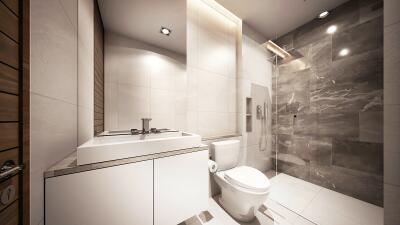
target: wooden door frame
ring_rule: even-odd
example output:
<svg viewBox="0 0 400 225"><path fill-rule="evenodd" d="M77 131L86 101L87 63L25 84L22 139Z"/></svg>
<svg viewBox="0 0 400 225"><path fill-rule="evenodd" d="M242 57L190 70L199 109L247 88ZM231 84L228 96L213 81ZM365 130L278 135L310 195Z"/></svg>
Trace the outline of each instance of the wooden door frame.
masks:
<svg viewBox="0 0 400 225"><path fill-rule="evenodd" d="M19 58L20 68L22 68L19 73L19 97L20 95L19 104L20 113L19 111L19 146L23 147L18 159L23 163L24 167L22 175L19 178L23 188L20 188L20 195L21 197L19 209L19 220L22 225L30 225L30 0L19 0L20 5L19 10L21 15L19 28L20 34L19 36L21 45L19 50L20 56Z"/></svg>

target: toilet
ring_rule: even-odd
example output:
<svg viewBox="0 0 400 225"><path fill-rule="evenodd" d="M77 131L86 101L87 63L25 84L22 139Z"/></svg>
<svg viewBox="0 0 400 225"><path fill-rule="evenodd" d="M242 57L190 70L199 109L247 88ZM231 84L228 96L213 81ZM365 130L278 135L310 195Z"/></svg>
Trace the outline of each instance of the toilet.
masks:
<svg viewBox="0 0 400 225"><path fill-rule="evenodd" d="M219 201L222 206L231 216L239 221L248 222L255 218L255 210L257 210L260 205L266 201L269 191L270 183L267 177L257 169L246 166L237 166L240 147L240 143L239 140L226 140L228 141L213 142L211 145L211 153L213 160L217 163L218 167L217 172L213 174L216 182L221 189L221 196Z"/></svg>

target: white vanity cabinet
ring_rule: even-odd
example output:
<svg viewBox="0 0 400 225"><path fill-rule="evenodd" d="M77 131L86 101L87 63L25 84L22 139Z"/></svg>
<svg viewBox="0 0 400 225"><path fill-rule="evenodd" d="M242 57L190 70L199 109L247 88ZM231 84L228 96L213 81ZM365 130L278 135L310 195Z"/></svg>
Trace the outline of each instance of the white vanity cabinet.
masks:
<svg viewBox="0 0 400 225"><path fill-rule="evenodd" d="M48 178L45 181L45 225L108 225L112 224L125 225L131 225L135 224L146 225L153 225L153 160L152 160L100 169L56 177Z"/></svg>
<svg viewBox="0 0 400 225"><path fill-rule="evenodd" d="M208 185L209 181L208 164L208 151L197 152L162 158L154 160L154 225L175 225L193 216L206 209L208 205Z"/></svg>
<svg viewBox="0 0 400 225"><path fill-rule="evenodd" d="M200 151L120 165L59 176L45 178L45 225L108 225L112 224L119 225L175 225L207 208L208 200L208 184L209 180L208 169L208 150Z"/></svg>

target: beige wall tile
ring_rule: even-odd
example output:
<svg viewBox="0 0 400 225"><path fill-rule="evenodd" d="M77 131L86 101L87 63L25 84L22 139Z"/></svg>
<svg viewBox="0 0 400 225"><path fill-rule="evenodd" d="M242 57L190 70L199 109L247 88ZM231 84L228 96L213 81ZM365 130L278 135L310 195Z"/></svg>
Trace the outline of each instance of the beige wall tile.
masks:
<svg viewBox="0 0 400 225"><path fill-rule="evenodd" d="M73 26L77 29L77 21L78 17L77 13L77 8L78 0L60 0L60 2L70 21Z"/></svg>
<svg viewBox="0 0 400 225"><path fill-rule="evenodd" d="M384 25L386 26L400 21L400 16L398 12L398 11L400 8L400 1L396 0L384 0Z"/></svg>
<svg viewBox="0 0 400 225"><path fill-rule="evenodd" d="M104 112L106 116L107 114L107 119L104 120L105 124L105 130L109 131L112 130L118 130L118 101L115 100L118 98L118 84L116 83L109 83L105 82L104 85Z"/></svg>
<svg viewBox="0 0 400 225"><path fill-rule="evenodd" d="M400 153L396 152L390 152L386 150L385 149L384 156L384 169L385 173L384 174L384 183L400 186L400 172L399 174L400 168Z"/></svg>
<svg viewBox="0 0 400 225"><path fill-rule="evenodd" d="M94 40L94 24L93 20L94 16L94 1L92 0L79 0L78 3L78 32L79 50L81 49L81 45L82 45L89 49L93 49L95 47L93 46Z"/></svg>
<svg viewBox="0 0 400 225"><path fill-rule="evenodd" d="M166 90L152 89L151 88L150 101L150 108L151 114L166 114L170 115L175 113L175 92Z"/></svg>
<svg viewBox="0 0 400 225"><path fill-rule="evenodd" d="M384 187L384 224L387 225L396 225L400 224L400 218L399 214L400 208L400 187L395 185L385 184Z"/></svg>
<svg viewBox="0 0 400 225"><path fill-rule="evenodd" d="M77 126L78 132L78 146L84 143L94 137L94 113L93 108L88 108L80 106L78 106L78 128Z"/></svg>
<svg viewBox="0 0 400 225"><path fill-rule="evenodd" d="M199 133L198 124L198 112L196 111L188 111L187 116L187 130L188 132L197 133L197 134Z"/></svg>
<svg viewBox="0 0 400 225"><path fill-rule="evenodd" d="M399 99L400 93L400 82L386 82L384 85L384 104L393 105L399 105L400 103L400 97Z"/></svg>
<svg viewBox="0 0 400 225"><path fill-rule="evenodd" d="M228 41L223 37L217 35L204 29L199 29L198 52L198 67L205 70L221 75L233 78L235 78L236 74L234 68L236 67L234 58L236 57L236 53L234 49L236 48L234 44Z"/></svg>
<svg viewBox="0 0 400 225"><path fill-rule="evenodd" d="M386 125L385 124L384 131L384 151L396 152L400 153L400 147L399 149L400 143L400 129L397 127L389 127Z"/></svg>
<svg viewBox="0 0 400 225"><path fill-rule="evenodd" d="M189 0L187 15L188 21L187 49L188 69L187 85L188 128L192 130L197 130L200 135L205 136L214 136L230 134L237 132L237 109L236 56L237 48L236 43L239 24L235 23L223 13L217 11L202 1L196 0Z"/></svg>
<svg viewBox="0 0 400 225"><path fill-rule="evenodd" d="M94 94L93 96L94 88L94 55L93 48L90 49L80 44L78 52L78 105L83 107L90 108L94 109Z"/></svg>
<svg viewBox="0 0 400 225"><path fill-rule="evenodd" d="M76 27L73 27L63 8L58 1L48 1L50 0L40 1L36 0L31 2L31 14L32 18L31 23L31 91L35 93L65 101L73 104L77 104L77 77L76 73L77 67L77 63L76 56L77 52Z"/></svg>
<svg viewBox="0 0 400 225"><path fill-rule="evenodd" d="M134 128L141 129L141 118L148 117L152 118L151 127L175 129L174 117L178 114L182 117L186 113L187 107L186 103L187 79L186 66L176 54L144 43L137 40L127 38L109 32L106 36L105 46L106 48L106 58L105 73L106 87L112 87L115 82L118 90L114 96L106 96L105 113L106 129L111 128L114 130L129 129ZM179 123L180 129L186 122L186 118L184 123ZM118 107L115 107L115 102L117 102Z"/></svg>
<svg viewBox="0 0 400 225"><path fill-rule="evenodd" d="M93 20L94 16L94 2L91 0L79 0L78 3L78 145L82 144L90 139L94 136L94 64L94 24Z"/></svg>
<svg viewBox="0 0 400 225"><path fill-rule="evenodd" d="M43 172L47 170L53 164L62 159L67 155L76 150L77 142L77 106L72 104L55 99L31 93L31 157L30 161L31 179L31 224L38 224L43 221L44 209L44 201Z"/></svg>
<svg viewBox="0 0 400 225"><path fill-rule="evenodd" d="M399 137L400 133L400 105L385 105L384 108L384 121L385 127L384 125L385 143L385 152L387 151L396 152L400 152L397 138L394 137Z"/></svg>
<svg viewBox="0 0 400 225"><path fill-rule="evenodd" d="M384 160L384 209L385 225L391 225L400 224L400 214L398 213L400 210L400 187L391 184L400 184L400 147L399 149L400 143L399 139L400 133L400 112L398 96L398 89L400 82L399 72L400 58L400 54L398 50L400 47L400 16L398 12L400 7L400 1L394 0L384 0L384 7L384 87Z"/></svg>
<svg viewBox="0 0 400 225"><path fill-rule="evenodd" d="M118 83L123 84L131 84L136 86L145 87L150 87L151 67L151 59L152 55L145 51L136 49L128 49L114 48L110 47L107 49L113 49L114 53L107 52L108 59L113 58L107 64L113 69L106 72L107 79L116 79Z"/></svg>
<svg viewBox="0 0 400 225"><path fill-rule="evenodd" d="M400 84L400 79L398 73L400 66L400 53L398 50L400 47L400 23L397 23L384 28L384 74L385 72L384 79L385 85L390 83L391 84Z"/></svg>
<svg viewBox="0 0 400 225"><path fill-rule="evenodd" d="M149 88L139 87L129 84L118 84L118 94L117 98L112 100L118 102L118 108L116 109L118 112L118 116L121 120L121 117L128 117L132 114L144 114L148 116L150 115L150 94L151 90Z"/></svg>
<svg viewBox="0 0 400 225"><path fill-rule="evenodd" d="M31 211L30 223L34 225L44 224L44 201L43 172L55 163L76 150L77 142L77 59L77 1L71 1L33 0L31 4L31 113L31 146L30 151L31 159L31 193L30 197Z"/></svg>

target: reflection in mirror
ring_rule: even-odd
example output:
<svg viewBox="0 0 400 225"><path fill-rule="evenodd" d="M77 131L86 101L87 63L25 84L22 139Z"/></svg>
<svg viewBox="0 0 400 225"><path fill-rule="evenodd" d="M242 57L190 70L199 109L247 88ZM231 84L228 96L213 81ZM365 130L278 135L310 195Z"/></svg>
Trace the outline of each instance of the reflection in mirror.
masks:
<svg viewBox="0 0 400 225"><path fill-rule="evenodd" d="M104 129L108 131L137 129L142 130L142 118L152 118L145 124L149 128L160 128L179 129L179 116L183 114L185 109L185 105L186 67L186 0L174 0L170 1L160 0L98 0L99 7L104 27Z"/></svg>

